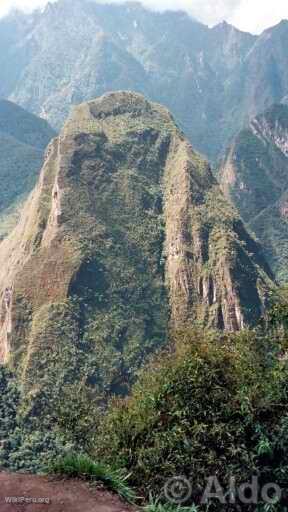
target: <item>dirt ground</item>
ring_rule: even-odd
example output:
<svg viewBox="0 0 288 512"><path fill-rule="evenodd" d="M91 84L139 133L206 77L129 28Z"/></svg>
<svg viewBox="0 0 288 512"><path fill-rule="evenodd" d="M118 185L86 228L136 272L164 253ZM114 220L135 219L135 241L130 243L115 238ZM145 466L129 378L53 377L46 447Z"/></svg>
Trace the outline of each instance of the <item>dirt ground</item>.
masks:
<svg viewBox="0 0 288 512"><path fill-rule="evenodd" d="M117 497L99 488L90 488L87 483L80 480L61 480L53 478L22 474L11 474L4 472L0 472L0 512L110 512L135 512L135 510Z"/></svg>

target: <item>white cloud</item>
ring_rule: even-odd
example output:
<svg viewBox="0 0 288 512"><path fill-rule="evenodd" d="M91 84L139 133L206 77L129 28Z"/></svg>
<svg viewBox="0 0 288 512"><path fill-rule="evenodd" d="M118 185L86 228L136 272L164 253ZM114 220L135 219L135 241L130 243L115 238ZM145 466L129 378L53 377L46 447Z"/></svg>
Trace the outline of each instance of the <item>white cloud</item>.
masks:
<svg viewBox="0 0 288 512"><path fill-rule="evenodd" d="M236 26L243 30L258 33L266 28L274 25L283 19L288 19L288 0L242 0L235 11L231 18L231 22Z"/></svg>
<svg viewBox="0 0 288 512"><path fill-rule="evenodd" d="M149 7L163 10L168 9L181 9L185 10L198 19L209 25L214 24L229 18L231 14L236 8L239 3L239 0L143 0L143 3Z"/></svg>
<svg viewBox="0 0 288 512"><path fill-rule="evenodd" d="M266 28L275 24L284 18L288 19L288 0L142 0L147 7L158 10L173 9L184 9L202 22L212 25L224 20L232 23L240 29L249 31L255 33L259 33ZM26 10L31 10L37 7L41 7L47 3L47 0L0 0L0 17L8 12L9 8L14 7L20 8ZM118 2L122 0L106 0L110 2Z"/></svg>
<svg viewBox="0 0 288 512"><path fill-rule="evenodd" d="M16 8L24 10L30 11L38 7L43 7L47 2L47 0L0 0L0 16L2 16L8 13L11 8Z"/></svg>

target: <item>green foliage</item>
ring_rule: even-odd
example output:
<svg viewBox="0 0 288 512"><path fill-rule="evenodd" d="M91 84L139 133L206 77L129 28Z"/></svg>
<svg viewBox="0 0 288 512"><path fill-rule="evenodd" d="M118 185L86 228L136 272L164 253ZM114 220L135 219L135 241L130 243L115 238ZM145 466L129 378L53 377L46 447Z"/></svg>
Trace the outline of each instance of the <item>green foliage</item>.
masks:
<svg viewBox="0 0 288 512"><path fill-rule="evenodd" d="M165 231L165 223L162 201L162 182L166 149L169 139L166 130L160 131L158 125L163 121L160 116L150 116L140 115L113 116L113 122L107 120L106 135L82 134L75 143L75 157L65 176L65 186L68 192L63 196L63 211L65 215L65 230L80 254L81 263L70 285L69 294L80 307L80 337L97 355L100 379L110 391L119 395L126 395L137 371L147 356L165 343L168 325L169 307L165 282L163 258ZM170 122L169 128L175 126ZM81 123L81 115L77 121Z"/></svg>
<svg viewBox="0 0 288 512"><path fill-rule="evenodd" d="M226 161L220 174L220 180L224 189L238 210L242 218L261 243L265 257L275 274L278 281L282 283L287 282L288 244L287 245L288 228L287 217L285 213L285 206L287 202L288 176L288 161L283 142L286 136L288 124L288 107L284 105L274 105L251 121L248 126L240 131L227 152Z"/></svg>
<svg viewBox="0 0 288 512"><path fill-rule="evenodd" d="M86 450L90 447L100 414L99 403L104 400L105 386L95 385L89 385L98 369L97 355L91 352L89 344L81 342L74 334L75 322L77 318L77 307L69 304L51 305L46 310L46 325L48 332L35 322L35 341L43 348L39 351L34 351L33 357L25 364L29 375L21 374L9 384L5 384L7 390L2 392L0 402L4 417L1 427L7 423L4 448L1 453L1 464L11 470L43 471L49 462L58 455L65 453L70 449ZM13 384L16 390L18 399L6 395ZM53 346L54 334L57 338L57 342Z"/></svg>
<svg viewBox="0 0 288 512"><path fill-rule="evenodd" d="M223 487L227 488L231 476L235 477L238 483L249 482L254 474L259 475L262 484L269 482L283 483L287 468L285 461L287 457L288 378L287 365L278 358L279 347L264 331L256 330L233 335L189 331L177 333L174 338L175 352L163 355L149 369L144 371L135 387L131 399L113 402L98 432L96 455L125 467L131 474L130 482L147 495L151 492L161 494L166 481L173 476L184 475L193 480L193 500L197 505L209 476L216 474ZM210 510L221 510L214 503Z"/></svg>
<svg viewBox="0 0 288 512"><path fill-rule="evenodd" d="M150 496L149 503L143 508L144 512L198 512L198 507L194 505L188 506L187 507L179 505L178 506L168 503L164 503L158 498L159 499L154 499Z"/></svg>
<svg viewBox="0 0 288 512"><path fill-rule="evenodd" d="M43 152L39 149L25 145L16 140L0 133L0 149L1 179L2 187L1 185L0 200L1 210L8 207L24 194L28 194L32 189L35 184L38 175L42 165L43 157Z"/></svg>
<svg viewBox="0 0 288 512"><path fill-rule="evenodd" d="M33 473L42 473L46 471L48 466L56 457L61 455L74 448L74 446L68 443L60 432L50 429L45 428L31 431L20 417L17 422L17 427L10 436L6 445L6 449L0 461L0 465L10 471L21 471Z"/></svg>
<svg viewBox="0 0 288 512"><path fill-rule="evenodd" d="M284 287L276 289L273 293L270 298L271 303L271 307L268 313L268 322L271 327L276 328L284 329L284 334L288 329L288 286L284 286Z"/></svg>
<svg viewBox="0 0 288 512"><path fill-rule="evenodd" d="M17 408L19 404L20 397L20 393L17 387L16 381L9 369L0 364L0 439L1 443L0 450L0 466L5 458L9 445L9 439L16 427Z"/></svg>
<svg viewBox="0 0 288 512"><path fill-rule="evenodd" d="M136 499L136 496L133 490L127 485L127 475L125 476L124 472L120 470L117 470L99 463L92 461L92 459L86 455L82 454L75 454L67 454L65 457L61 458L51 465L50 469L51 473L63 475L71 477L80 477L91 480L96 480L103 483L106 487L116 493L130 503L134 503Z"/></svg>
<svg viewBox="0 0 288 512"><path fill-rule="evenodd" d="M12 102L2 99L0 101L0 133L4 133L24 144L37 148L43 151L51 139L55 134L55 132L44 119L38 117Z"/></svg>
<svg viewBox="0 0 288 512"><path fill-rule="evenodd" d="M27 112L17 105L1 99L0 104L0 178L1 182L0 197L0 240L8 234L16 223L18 216L17 210L21 204L27 197L34 186L43 162L43 156L44 150L55 133L49 126L47 122Z"/></svg>
<svg viewBox="0 0 288 512"><path fill-rule="evenodd" d="M57 454L63 453L65 442L63 435L57 434L47 429L37 430L29 429L27 424L21 416L22 390L14 375L4 366L0 365L0 467L7 468L11 470L24 470L34 472L43 469L50 459L52 459Z"/></svg>
<svg viewBox="0 0 288 512"><path fill-rule="evenodd" d="M170 350L160 354L143 370L130 398L112 400L106 415L99 408L100 400L87 382L78 378L77 367L68 366L68 360L78 359L80 372L84 372L84 359L90 354L84 351L83 358L72 342L63 360L63 348L53 356L53 364L63 364L62 374L57 366L51 376L56 387L52 394L52 381L40 381L43 387L39 395L30 394L27 400L21 400L21 388L8 370L1 367L1 414L6 418L2 435L6 440L0 454L0 464L5 468L35 472L48 470L73 477L77 476L97 480L129 501L136 500L130 485L146 497L158 495L159 499L151 499L146 508L146 512L193 512L231 510L213 501L207 508L199 503L208 477L215 474L225 490L232 475L239 484L251 481L252 475L258 475L261 486L273 481L284 488L288 478L288 371L286 362L282 355L287 345L287 333L281 326L280 337L278 328L268 322L260 328L235 334L185 329L174 334ZM168 479L180 475L190 479L193 485L192 501L178 508L166 503L163 494L163 489ZM257 512L284 512L278 505L269 509L265 503L260 503ZM242 510L253 511L248 507Z"/></svg>

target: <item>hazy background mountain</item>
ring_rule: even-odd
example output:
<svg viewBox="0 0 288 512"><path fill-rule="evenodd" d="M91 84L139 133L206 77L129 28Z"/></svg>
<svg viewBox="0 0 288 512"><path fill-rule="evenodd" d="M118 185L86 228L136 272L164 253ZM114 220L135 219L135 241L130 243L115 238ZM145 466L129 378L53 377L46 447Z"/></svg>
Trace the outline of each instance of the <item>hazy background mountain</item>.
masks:
<svg viewBox="0 0 288 512"><path fill-rule="evenodd" d="M287 282L288 276L288 105L274 105L262 114L252 120L235 138L221 167L219 176L223 191L237 207L243 219L261 242L268 260L279 279Z"/></svg>
<svg viewBox="0 0 288 512"><path fill-rule="evenodd" d="M0 103L0 179L1 183L0 194L0 238L4 237L17 222L19 209L22 203L34 186L43 162L44 151L47 145L55 134L54 130L49 126L47 122L26 111L14 104L8 101L2 100Z"/></svg>
<svg viewBox="0 0 288 512"><path fill-rule="evenodd" d="M288 21L266 31L259 37L244 33L225 23L211 29L191 18L183 12L170 12L158 13L145 9L138 3L115 5L103 5L87 0L60 0L48 5L44 11L30 14L14 13L0 21L0 61L2 72L0 95L11 99L38 115L45 118L57 129L61 126L72 105L91 99L111 90L128 89L137 91L168 106L196 148L212 159L216 159L232 135L240 129L243 122L260 110L288 95L288 56L286 50L288 39Z"/></svg>

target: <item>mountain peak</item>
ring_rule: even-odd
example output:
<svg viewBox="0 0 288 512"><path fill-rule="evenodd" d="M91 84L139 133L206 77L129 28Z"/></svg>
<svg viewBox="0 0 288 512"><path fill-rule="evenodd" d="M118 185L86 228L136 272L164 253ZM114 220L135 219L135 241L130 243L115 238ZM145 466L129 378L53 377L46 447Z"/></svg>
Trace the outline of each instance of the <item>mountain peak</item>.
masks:
<svg viewBox="0 0 288 512"><path fill-rule="evenodd" d="M286 18L284 18L276 25L275 26L288 28L288 19Z"/></svg>
<svg viewBox="0 0 288 512"><path fill-rule="evenodd" d="M223 22L220 22L213 27L212 26L212 30L215 29L226 29L235 28L225 20L221 21Z"/></svg>
<svg viewBox="0 0 288 512"><path fill-rule="evenodd" d="M132 91L124 91L118 91L107 93L96 99L90 101L86 103L89 107L91 114L95 117L103 115L117 115L118 112L134 113L138 112L140 114L146 112L151 112L152 105L156 105L149 102L143 94ZM160 106L163 110L164 107Z"/></svg>
<svg viewBox="0 0 288 512"><path fill-rule="evenodd" d="M148 101L142 94L130 91L118 91L104 94L103 96L85 103L79 105L74 108L66 124L66 128L72 125L77 126L78 121L93 120L94 119L100 121L112 116L116 117L119 116L130 115L135 119L138 117L146 118L146 116L152 116L159 112L170 120L172 119L169 111L164 107Z"/></svg>
<svg viewBox="0 0 288 512"><path fill-rule="evenodd" d="M80 304L81 330L87 336L98 336L99 347L110 347L109 364L122 358L132 350L141 350L134 356L138 361L145 347L157 340L158 347L165 338L170 320L175 327L196 321L222 329L236 330L256 321L262 313L265 300L265 290L270 282L257 245L249 236L237 215L223 197L207 162L196 153L178 128L168 110L136 93L121 91L107 94L95 100L76 106L58 138L49 146L39 182L24 210L21 221L9 238L1 243L0 290L4 294L0 331L2 358L8 358L21 345L17 353L20 365L25 359L25 373L29 372L39 351L32 348L40 343L44 351L58 340L57 330L71 305L76 302ZM30 328L23 329L19 304L24 302L33 319ZM120 349L114 346L115 332L120 328L122 340ZM11 296L7 310L7 289ZM102 326L100 335L97 328L99 321ZM75 337L80 328L75 326ZM124 360L122 367L128 369Z"/></svg>
<svg viewBox="0 0 288 512"><path fill-rule="evenodd" d="M215 32L215 31L227 33L234 31L241 32L236 27L229 23L225 20L222 21L214 26L213 26L211 30Z"/></svg>
<svg viewBox="0 0 288 512"><path fill-rule="evenodd" d="M241 30L229 23L225 20L223 20L223 21L217 24L213 27L211 28L212 32L219 32L228 35L232 32L233 33L234 32L240 35L243 34L243 36L248 37L252 38L250 39L254 39L258 38L247 32Z"/></svg>
<svg viewBox="0 0 288 512"><path fill-rule="evenodd" d="M288 19L282 19L281 21L271 27L269 27L263 31L263 33L258 37L260 38L264 35L268 33L282 33L283 31L286 32L288 28Z"/></svg>

